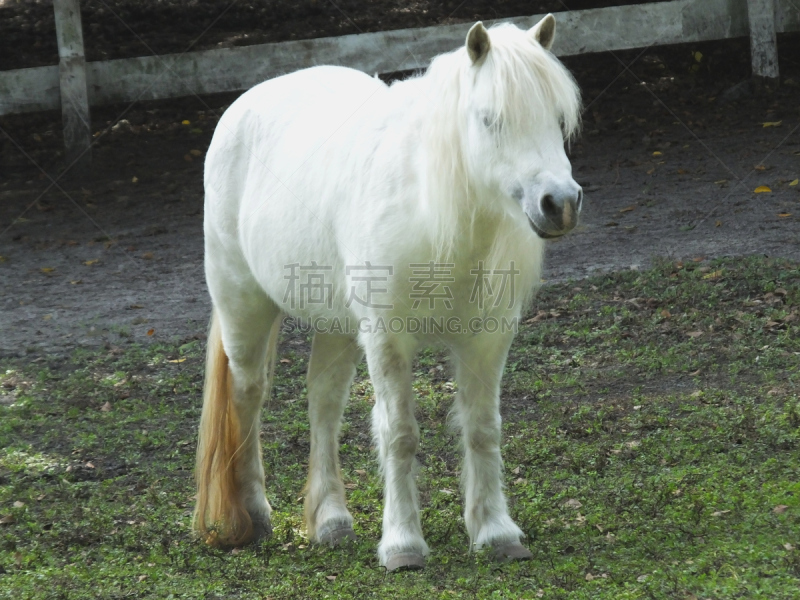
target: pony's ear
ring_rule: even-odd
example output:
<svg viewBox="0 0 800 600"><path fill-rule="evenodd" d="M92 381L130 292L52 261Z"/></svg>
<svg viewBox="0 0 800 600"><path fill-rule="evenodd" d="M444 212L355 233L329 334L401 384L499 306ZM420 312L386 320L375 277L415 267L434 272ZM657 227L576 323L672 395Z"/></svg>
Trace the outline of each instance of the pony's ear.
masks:
<svg viewBox="0 0 800 600"><path fill-rule="evenodd" d="M470 58L473 64L475 64L482 60L488 53L491 46L488 32L480 21L472 26L467 35L466 40L466 47Z"/></svg>
<svg viewBox="0 0 800 600"><path fill-rule="evenodd" d="M552 14L548 14L530 30L530 34L534 40L540 44L545 50L550 50L553 44L555 36L556 20Z"/></svg>

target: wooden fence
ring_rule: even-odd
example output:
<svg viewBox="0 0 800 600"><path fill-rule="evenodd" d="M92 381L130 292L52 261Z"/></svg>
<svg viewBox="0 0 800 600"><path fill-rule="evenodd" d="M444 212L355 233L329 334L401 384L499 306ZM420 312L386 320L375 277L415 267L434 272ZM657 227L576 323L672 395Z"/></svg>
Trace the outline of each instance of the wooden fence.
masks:
<svg viewBox="0 0 800 600"><path fill-rule="evenodd" d="M453 49L463 42L469 23L267 44L175 54L93 62L85 62L78 0L54 0L60 64L55 66L0 71L0 115L58 109L62 110L68 161L81 156L86 163L91 139L89 106L243 90L272 77L317 64L334 64L356 68L372 74L424 68L433 56ZM553 51L559 56L750 36L753 75L773 79L778 77L776 33L800 30L800 0L676 0L665 2L555 13L559 31ZM533 26L543 15L487 21L486 25L507 20L523 27Z"/></svg>

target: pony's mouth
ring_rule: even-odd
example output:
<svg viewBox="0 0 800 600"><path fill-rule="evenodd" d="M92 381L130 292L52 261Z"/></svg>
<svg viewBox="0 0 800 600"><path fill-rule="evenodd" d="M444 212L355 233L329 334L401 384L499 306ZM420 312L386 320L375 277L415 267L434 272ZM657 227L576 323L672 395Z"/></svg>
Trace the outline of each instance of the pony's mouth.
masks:
<svg viewBox="0 0 800 600"><path fill-rule="evenodd" d="M529 216L528 218L531 229L541 238L544 239L551 239L555 238L560 237L566 233L566 231L556 233L548 232L541 230Z"/></svg>

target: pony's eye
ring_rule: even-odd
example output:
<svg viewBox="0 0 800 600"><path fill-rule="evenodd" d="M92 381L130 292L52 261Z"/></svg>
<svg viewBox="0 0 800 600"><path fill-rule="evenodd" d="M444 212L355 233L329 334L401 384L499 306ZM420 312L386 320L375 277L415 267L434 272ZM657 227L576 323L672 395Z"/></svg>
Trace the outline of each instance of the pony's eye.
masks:
<svg viewBox="0 0 800 600"><path fill-rule="evenodd" d="M489 114L484 114L482 117L482 122L485 127L493 131L498 132L502 129L502 123L500 117L495 115Z"/></svg>

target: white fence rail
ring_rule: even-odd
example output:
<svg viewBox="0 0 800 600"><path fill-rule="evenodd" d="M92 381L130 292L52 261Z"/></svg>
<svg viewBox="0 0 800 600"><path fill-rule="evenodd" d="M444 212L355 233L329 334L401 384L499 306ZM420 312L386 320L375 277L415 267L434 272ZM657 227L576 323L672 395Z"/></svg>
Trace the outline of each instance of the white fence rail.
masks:
<svg viewBox="0 0 800 600"><path fill-rule="evenodd" d="M61 77L58 66L0 71L0 115L57 109L61 106L64 113L65 129L72 127L70 136L65 136L69 154L87 143L82 135L75 135L76 123L88 121L88 106L243 90L272 77L317 64L334 64L352 67L372 74L424 68L433 56L453 49L463 42L469 23L210 50L177 54L85 63L86 99L81 107L74 89L65 94L64 55L61 51ZM800 0L674 0L667 2L555 13L559 30L553 51L560 56L751 36L753 75L777 78L776 32L800 31ZM523 27L531 27L543 15L536 15L488 22L511 21ZM77 4L77 0L55 0L59 19L59 4ZM71 67L73 88L79 70ZM83 56L81 39L79 55Z"/></svg>

